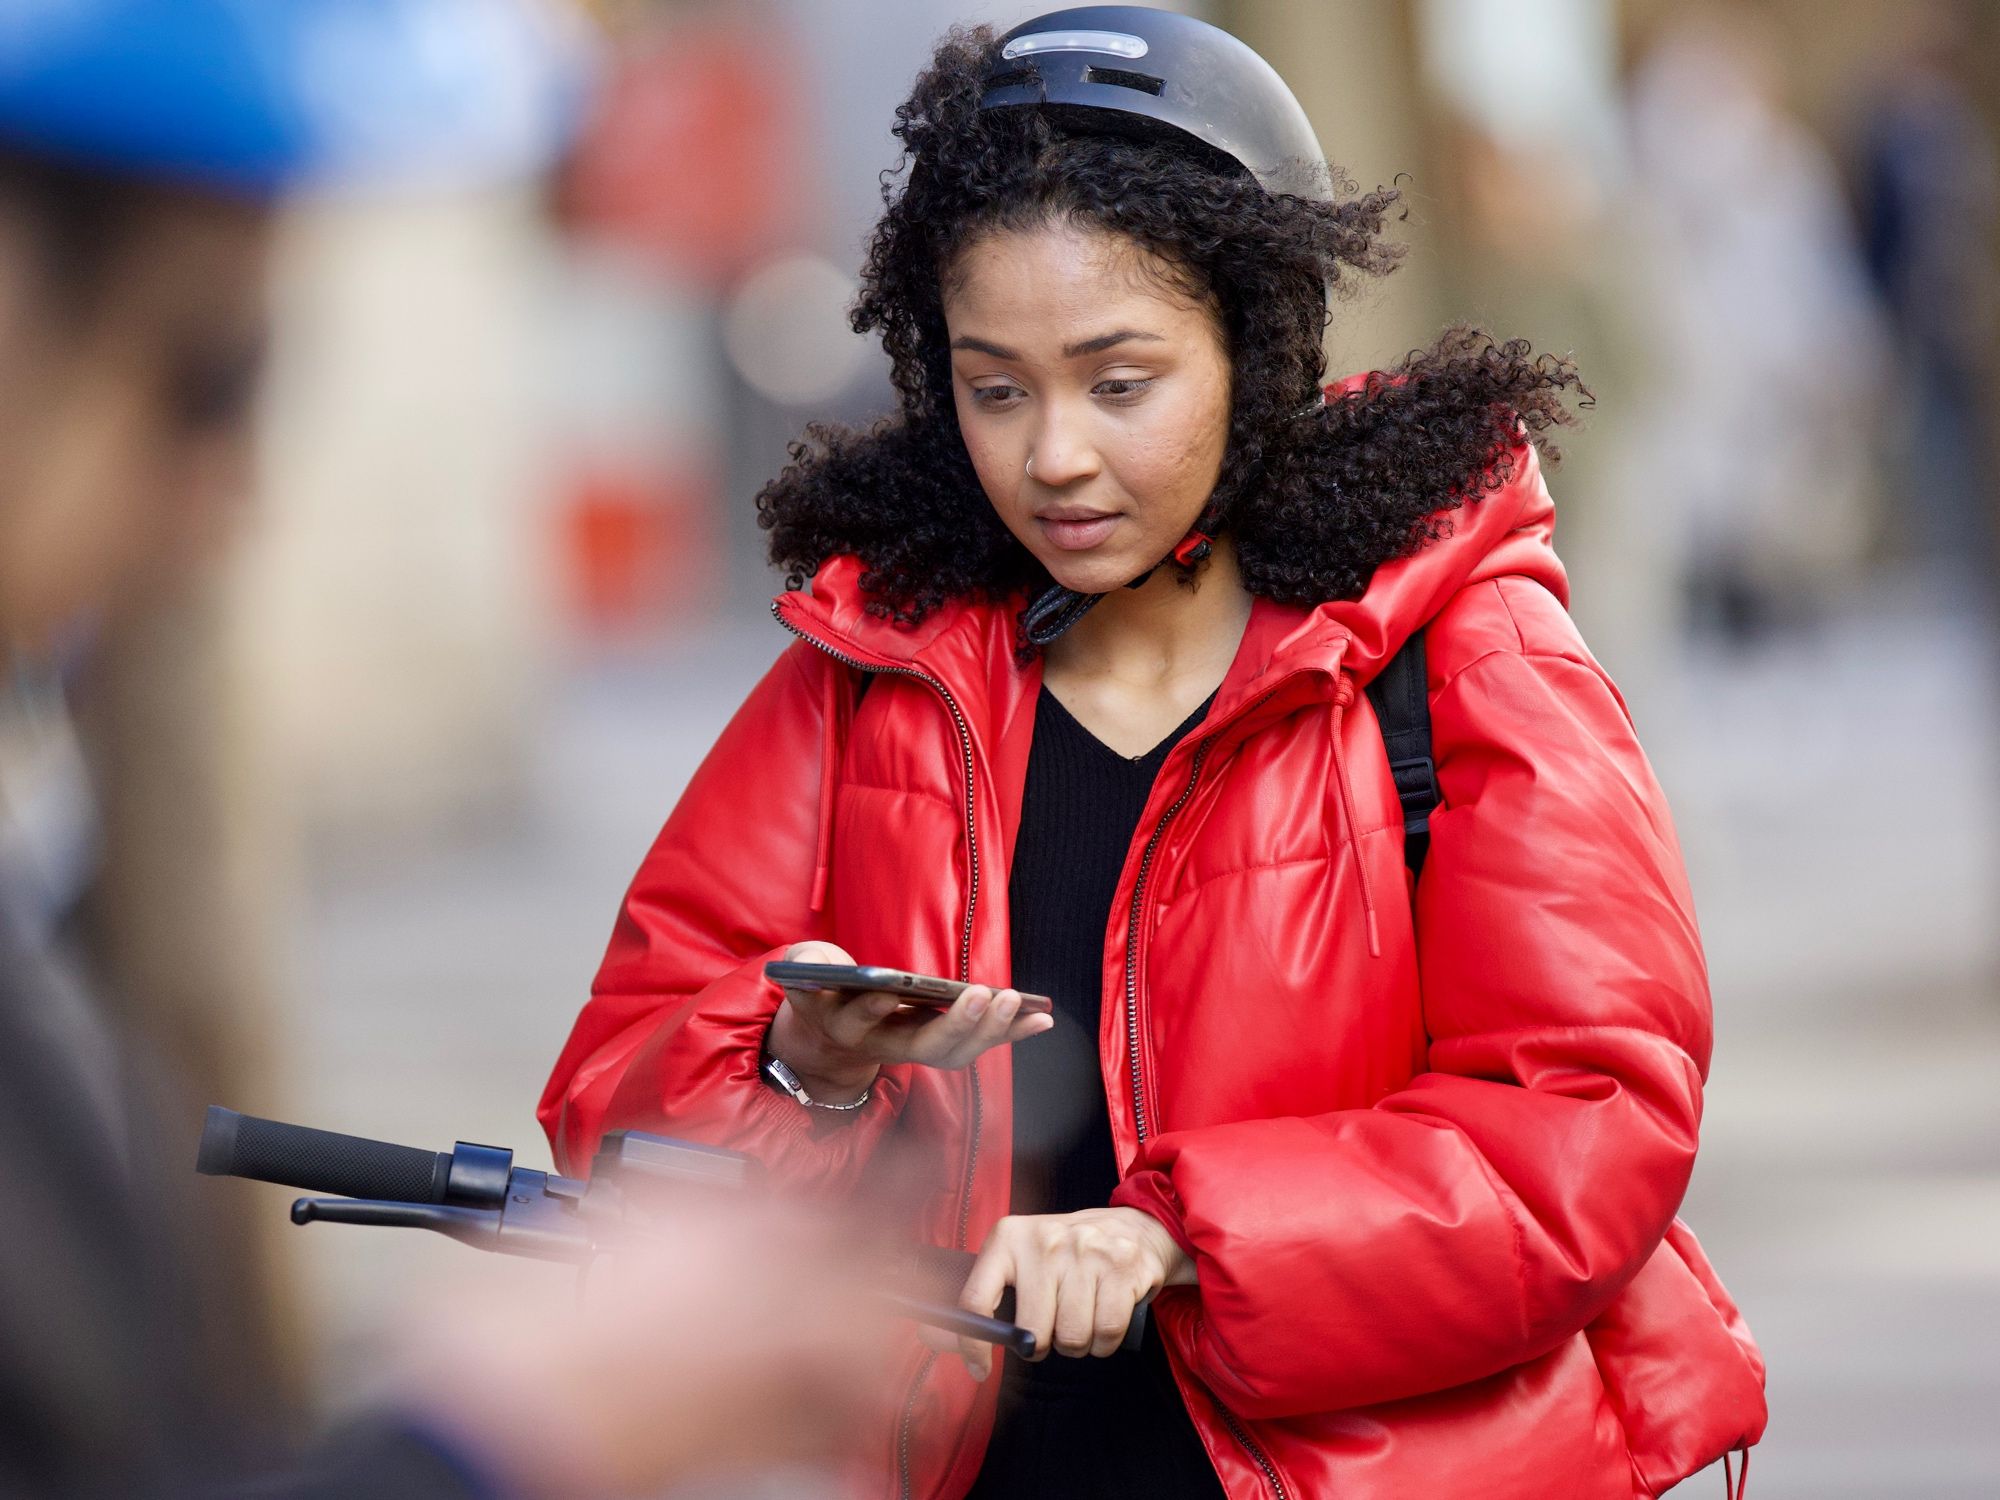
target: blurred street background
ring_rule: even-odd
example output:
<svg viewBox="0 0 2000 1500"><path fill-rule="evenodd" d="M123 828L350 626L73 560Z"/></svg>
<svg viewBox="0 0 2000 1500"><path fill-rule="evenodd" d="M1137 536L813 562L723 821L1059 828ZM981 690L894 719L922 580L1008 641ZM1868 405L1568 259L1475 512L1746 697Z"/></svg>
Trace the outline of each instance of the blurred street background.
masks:
<svg viewBox="0 0 2000 1500"><path fill-rule="evenodd" d="M1383 366L1459 319L1575 357L1597 400L1551 477L1580 626L1626 694L1678 817L1711 958L1718 1032L1702 1159L1685 1209L1770 1361L1771 1428L1754 1461L1761 1500L1975 1500L2000 1494L2000 635L1994 621L2000 562L2000 4L1891 0L1224 0L1182 7L1236 32L1279 65L1350 177L1406 189L1408 264L1335 309L1329 372ZM948 24L1019 21L1046 5L967 0L606 1L614 69L593 126L557 182L441 200L306 204L288 212L253 543L224 573L110 643L109 667L0 748L13 840L58 889L88 881L99 961L168 1018L159 1030L215 1103L434 1148L464 1137L547 1159L531 1112L641 854L725 718L782 645L751 500L806 420L886 411L885 362L844 324L898 99ZM284 1224L285 1189L203 1184L257 1217L291 1360L352 1400L400 1306L460 1274L470 1253L444 1241ZM81 816L85 760L103 779L95 813Z"/></svg>

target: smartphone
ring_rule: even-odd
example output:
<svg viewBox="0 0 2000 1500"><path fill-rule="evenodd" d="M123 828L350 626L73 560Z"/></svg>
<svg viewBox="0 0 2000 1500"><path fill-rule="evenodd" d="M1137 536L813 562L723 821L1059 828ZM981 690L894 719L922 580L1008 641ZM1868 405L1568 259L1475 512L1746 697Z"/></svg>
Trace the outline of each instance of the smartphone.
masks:
<svg viewBox="0 0 2000 1500"><path fill-rule="evenodd" d="M846 991L877 991L895 993L910 1005L941 1009L948 1008L969 985L963 982L872 965L838 965L775 961L765 964L765 976L787 989L828 989ZM1050 997L1023 993L1019 1014L1051 1013L1053 1007Z"/></svg>

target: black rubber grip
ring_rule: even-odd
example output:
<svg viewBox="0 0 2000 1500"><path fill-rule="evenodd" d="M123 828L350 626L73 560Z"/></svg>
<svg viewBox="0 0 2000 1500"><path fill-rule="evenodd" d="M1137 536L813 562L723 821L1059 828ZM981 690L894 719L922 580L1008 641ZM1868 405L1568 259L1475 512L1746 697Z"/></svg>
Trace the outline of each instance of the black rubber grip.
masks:
<svg viewBox="0 0 2000 1500"><path fill-rule="evenodd" d="M452 1155L263 1119L210 1105L199 1148L197 1170L203 1174L245 1177L338 1196L440 1204L444 1200Z"/></svg>

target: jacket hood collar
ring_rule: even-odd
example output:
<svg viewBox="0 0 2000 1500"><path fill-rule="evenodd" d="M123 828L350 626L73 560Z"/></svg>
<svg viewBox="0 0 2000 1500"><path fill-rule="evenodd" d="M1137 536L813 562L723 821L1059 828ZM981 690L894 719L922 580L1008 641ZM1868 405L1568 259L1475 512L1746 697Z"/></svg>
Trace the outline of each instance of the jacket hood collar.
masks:
<svg viewBox="0 0 2000 1500"><path fill-rule="evenodd" d="M1529 577L1547 588L1567 607L1567 576L1553 549L1554 506L1543 478L1538 451L1524 440L1507 451L1502 483L1442 518L1446 532L1411 556L1381 565L1359 599L1326 603L1307 612L1322 628L1345 636L1349 642L1343 665L1365 684L1463 588L1503 576Z"/></svg>
<svg viewBox="0 0 2000 1500"><path fill-rule="evenodd" d="M1471 584L1506 575L1533 577L1567 605L1567 580L1551 545L1554 510L1534 447L1523 440L1508 451L1505 482L1444 517L1444 533L1413 555L1380 566L1361 597L1305 608L1258 599L1220 699L1246 697L1293 672L1346 670L1363 686L1458 592ZM1018 601L953 600L911 627L870 615L860 582L864 567L858 557L842 555L829 558L815 575L811 593L787 592L774 601L774 613L789 627L868 664L906 665L950 678L975 660L989 673L1012 659Z"/></svg>

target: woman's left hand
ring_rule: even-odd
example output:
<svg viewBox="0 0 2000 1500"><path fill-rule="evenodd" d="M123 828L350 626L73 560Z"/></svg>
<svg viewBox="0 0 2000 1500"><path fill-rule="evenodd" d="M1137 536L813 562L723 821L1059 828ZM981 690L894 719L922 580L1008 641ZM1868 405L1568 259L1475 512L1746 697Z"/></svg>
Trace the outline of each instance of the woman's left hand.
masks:
<svg viewBox="0 0 2000 1500"><path fill-rule="evenodd" d="M1195 1263L1159 1221L1137 1208L1107 1207L1059 1215L1011 1216L1000 1220L988 1236L966 1282L960 1306L991 1317L1009 1285L1015 1289L1014 1323L1036 1335L1036 1361L1052 1348L1068 1356L1109 1356L1121 1346L1135 1308L1166 1286L1196 1284ZM960 1338L959 1351L974 1379L984 1380L990 1372L994 1346Z"/></svg>

